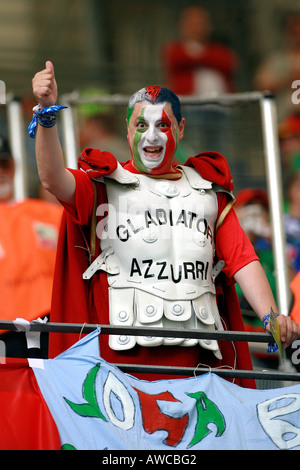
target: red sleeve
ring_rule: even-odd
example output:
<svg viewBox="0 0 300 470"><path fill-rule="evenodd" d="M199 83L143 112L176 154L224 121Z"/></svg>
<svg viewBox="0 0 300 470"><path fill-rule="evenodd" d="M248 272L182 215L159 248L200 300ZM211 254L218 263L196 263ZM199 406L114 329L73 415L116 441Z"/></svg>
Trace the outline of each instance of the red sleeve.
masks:
<svg viewBox="0 0 300 470"><path fill-rule="evenodd" d="M216 236L216 250L217 258L225 261L225 265L223 272L231 279L237 271L251 262L259 259L255 252L254 248L250 241L243 230L240 224L234 209L231 209L218 230ZM224 206L225 198L218 197L219 202Z"/></svg>
<svg viewBox="0 0 300 470"><path fill-rule="evenodd" d="M76 182L75 207L69 205L61 201L60 202L68 213L71 215L75 222L81 225L88 225L91 213L93 208L94 198L94 188L91 180L84 171L79 170L67 169L74 175Z"/></svg>

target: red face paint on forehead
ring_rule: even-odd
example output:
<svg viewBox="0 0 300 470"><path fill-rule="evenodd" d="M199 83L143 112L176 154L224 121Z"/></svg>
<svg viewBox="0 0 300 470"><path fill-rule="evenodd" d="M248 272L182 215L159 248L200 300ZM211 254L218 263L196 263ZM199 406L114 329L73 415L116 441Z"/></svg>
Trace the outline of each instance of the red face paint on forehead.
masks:
<svg viewBox="0 0 300 470"><path fill-rule="evenodd" d="M146 90L148 94L152 100L154 102L155 102L159 94L162 87L161 86L153 85L155 86L150 86L146 87Z"/></svg>

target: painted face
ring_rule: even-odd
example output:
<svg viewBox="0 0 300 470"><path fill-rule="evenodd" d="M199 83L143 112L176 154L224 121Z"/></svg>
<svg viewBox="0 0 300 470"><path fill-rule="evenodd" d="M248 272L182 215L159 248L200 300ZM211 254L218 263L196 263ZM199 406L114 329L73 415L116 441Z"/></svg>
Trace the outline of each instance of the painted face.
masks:
<svg viewBox="0 0 300 470"><path fill-rule="evenodd" d="M172 163L178 140L183 136L183 124L181 130L174 115L170 103L152 104L148 102L140 102L135 105L128 127L128 139L135 166L139 171L156 174L168 173L172 167Z"/></svg>

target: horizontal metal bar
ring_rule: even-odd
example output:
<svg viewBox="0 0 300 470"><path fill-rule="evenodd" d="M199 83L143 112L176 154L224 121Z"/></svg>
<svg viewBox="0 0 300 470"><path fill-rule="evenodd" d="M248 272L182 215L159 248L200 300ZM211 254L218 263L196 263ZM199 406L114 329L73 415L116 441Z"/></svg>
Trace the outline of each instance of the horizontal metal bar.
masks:
<svg viewBox="0 0 300 470"><path fill-rule="evenodd" d="M197 368L169 366L150 366L134 364L113 364L124 372L131 373L154 373L170 375L186 375L184 376L201 375L210 372L224 378L232 378L255 379L271 380L292 381L300 382L300 373L290 373L262 370L264 371L248 370L241 370L214 368Z"/></svg>
<svg viewBox="0 0 300 470"><path fill-rule="evenodd" d="M249 341L253 342L266 343L272 340L272 335L268 333L237 331L217 331L195 330L184 330L160 328L136 327L128 327L112 325L92 324L61 323L49 322L47 323L29 322L29 331L72 333L80 333L84 334L89 333L98 328L101 328L101 334L106 334L115 335L126 334L134 336L146 336L169 337L191 338L204 339L210 339L236 341ZM14 322L8 321L0 320L0 330L17 331L18 329Z"/></svg>
<svg viewBox="0 0 300 470"><path fill-rule="evenodd" d="M179 96L182 105L203 105L207 104L232 105L237 103L246 102L244 103L255 102L259 103L266 98L270 98L274 96L270 92L247 92L245 93L229 93L222 95L214 94L207 96L200 97L188 96Z"/></svg>
<svg viewBox="0 0 300 470"><path fill-rule="evenodd" d="M154 328L132 327L123 327L111 325L91 324L61 323L50 322L46 323L29 322L29 331L53 333L77 333L86 334L91 332L98 328L101 330L101 334L110 334L114 335L123 334L129 334L135 336L183 337L187 338L210 339L237 341L247 341L263 343L268 342L273 339L270 333L243 332L229 331L219 331L187 330L183 331L181 330ZM187 376L198 375L211 372L225 378L244 378L287 381L300 381L300 373L288 373L273 371L250 371L229 369L199 368L151 365L129 364L113 364L124 372L131 373L144 373L182 375ZM17 325L11 321L0 320L0 330L14 331L18 331Z"/></svg>
<svg viewBox="0 0 300 470"><path fill-rule="evenodd" d="M182 105L187 105L219 104L231 104L243 102L259 102L265 98L274 96L268 92L255 92L235 93L229 93L220 95L216 94L213 94L201 97L189 96L179 96ZM71 105L77 105L86 103L120 105L127 105L130 97L125 95L117 94L102 96L97 95L86 97L81 96L77 91L72 93L63 95L61 100L67 105L68 102Z"/></svg>

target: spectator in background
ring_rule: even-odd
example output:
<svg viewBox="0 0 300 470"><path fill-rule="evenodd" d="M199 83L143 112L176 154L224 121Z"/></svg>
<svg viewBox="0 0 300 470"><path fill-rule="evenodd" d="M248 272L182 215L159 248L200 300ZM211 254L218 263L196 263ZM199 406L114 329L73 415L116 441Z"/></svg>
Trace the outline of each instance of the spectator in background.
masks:
<svg viewBox="0 0 300 470"><path fill-rule="evenodd" d="M283 179L285 191L284 210L284 223L287 246L287 257L291 281L300 270L300 115L295 113L286 117L279 125L279 130L280 148L283 173Z"/></svg>
<svg viewBox="0 0 300 470"><path fill-rule="evenodd" d="M14 162L7 139L0 137L0 216L1 220L0 229L0 320L13 321L20 318L30 321L45 317L50 313L50 307L52 291L52 283L56 253L58 233L62 213L62 209L58 204L54 204L38 199L26 199L22 201L14 201ZM13 357L26 357L28 353L24 334L12 332L6 333L1 331L0 340L5 342L7 355ZM47 356L47 337L43 335L42 348L31 350L29 356L40 355Z"/></svg>
<svg viewBox="0 0 300 470"><path fill-rule="evenodd" d="M300 168L290 175L290 179L287 180L286 189L287 205L286 212L284 215L284 223L286 236L287 250L287 256L290 279L290 285L292 296L290 316L294 321L299 322L300 320L300 243ZM296 349L292 347L287 347L287 357L291 358ZM300 368L299 364L293 362L294 366L299 373Z"/></svg>
<svg viewBox="0 0 300 470"><path fill-rule="evenodd" d="M211 39L212 27L209 11L197 6L190 6L182 10L179 20L179 38L168 43L162 49L162 66L165 76L166 86L179 95L188 95L198 97L227 93L235 91L234 80L234 75L237 69L238 61L235 53L226 46ZM230 117L222 107L212 104L202 104L198 106L185 106L185 115L189 124L185 131L186 140L194 151L200 152L211 150L226 154L227 130Z"/></svg>
<svg viewBox="0 0 300 470"><path fill-rule="evenodd" d="M292 102L292 82L300 79L300 14L293 15L289 15L286 21L283 41L284 47L273 52L262 63L258 69L254 82L255 89L263 91L268 90L276 95L278 110L279 120L283 119L290 113L295 111L295 106Z"/></svg>
<svg viewBox="0 0 300 470"><path fill-rule="evenodd" d="M167 87L171 88L176 94L202 96L213 92L220 94L227 92L231 92L235 90L234 81L234 75L237 69L237 58L234 52L226 46L222 44L211 40L212 27L210 15L205 9L197 6L191 6L184 9L180 15L179 24L179 38L165 45L163 49L163 66L166 76Z"/></svg>
<svg viewBox="0 0 300 470"><path fill-rule="evenodd" d="M284 181L288 175L300 169L300 114L294 113L289 115L279 123L279 127L278 131L279 133L280 147L283 175Z"/></svg>
<svg viewBox="0 0 300 470"><path fill-rule="evenodd" d="M287 207L287 211L284 215L284 223L287 245L287 255L291 274L291 278L300 271L300 171L298 170L297 172L293 173L288 181L286 189Z"/></svg>
<svg viewBox="0 0 300 470"><path fill-rule="evenodd" d="M262 189L247 188L239 191L236 195L236 199L235 210L240 223L252 244L259 259L267 278L274 297L276 300L276 282L274 274L274 260L272 248L272 233L269 221L269 208L268 197L266 191ZM257 318L253 313L252 309L238 285L235 285L241 309L246 331L263 332L263 328ZM254 343L250 345L250 349L254 364L259 365L256 361L263 358L266 360L273 362L275 359L265 352L265 349Z"/></svg>
<svg viewBox="0 0 300 470"><path fill-rule="evenodd" d="M236 196L235 210L241 225L255 249L270 285L275 299L276 299L276 284L274 274L274 262L272 248L272 232L269 220L269 208L268 197L266 191L262 189L254 189L250 188L239 191ZM241 308L247 308L248 306L240 289L236 286L237 292L240 300Z"/></svg>

